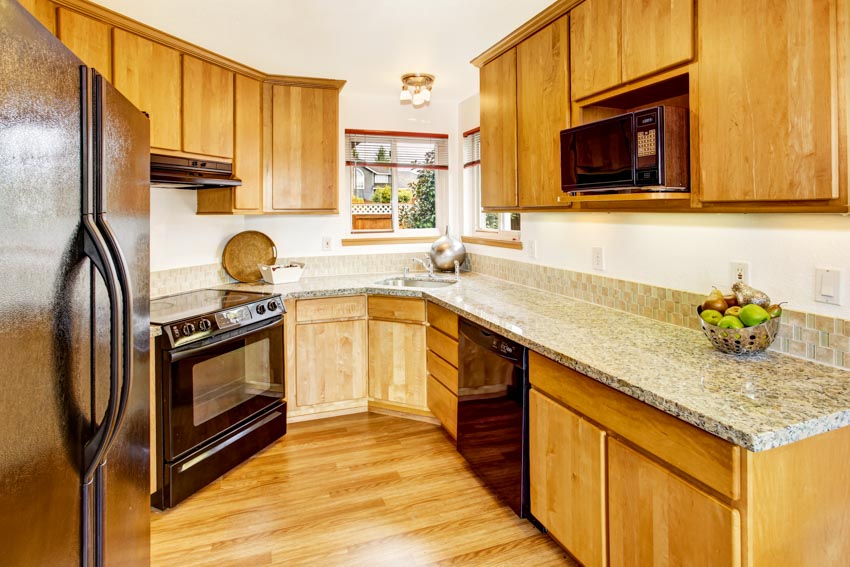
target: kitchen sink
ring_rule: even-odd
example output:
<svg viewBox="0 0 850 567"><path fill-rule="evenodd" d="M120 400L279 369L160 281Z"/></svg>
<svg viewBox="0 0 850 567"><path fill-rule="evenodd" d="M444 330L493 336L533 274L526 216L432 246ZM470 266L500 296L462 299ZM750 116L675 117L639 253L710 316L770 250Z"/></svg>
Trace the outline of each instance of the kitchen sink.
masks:
<svg viewBox="0 0 850 567"><path fill-rule="evenodd" d="M431 288L437 288L444 287L458 283L454 280L424 279L409 277L398 276L376 282L376 284L397 287L408 287Z"/></svg>

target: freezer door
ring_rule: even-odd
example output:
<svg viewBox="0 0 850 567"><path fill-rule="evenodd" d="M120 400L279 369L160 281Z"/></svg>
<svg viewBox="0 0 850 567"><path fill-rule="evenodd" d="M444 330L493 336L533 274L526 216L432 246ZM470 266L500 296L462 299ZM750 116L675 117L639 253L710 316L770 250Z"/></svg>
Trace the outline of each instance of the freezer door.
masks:
<svg viewBox="0 0 850 567"><path fill-rule="evenodd" d="M0 195L3 217L0 227L0 411L0 532L3 541L0 562L5 565L79 565L81 554L80 470L82 446L90 431L89 264L79 253L78 236L81 215L80 86L80 62L14 0L0 0Z"/></svg>
<svg viewBox="0 0 850 567"><path fill-rule="evenodd" d="M100 214L98 223L106 237L113 236L119 249L113 256L120 273L122 266L126 272L132 304L124 306L124 318L130 317L132 332L132 378L127 406L113 443L106 456L104 487L105 492L103 557L105 566L148 565L150 552L149 547L150 496L149 491L149 367L150 351L149 308L149 122L146 116L101 77L96 77L93 92L101 99L93 101L94 117L95 159L101 163L94 169L100 177L101 198L96 198L96 212ZM109 304L103 290L99 290L97 306ZM108 351L108 344L99 344L100 358ZM97 320L102 321L108 314L99 311ZM98 363L97 368L105 368L108 358ZM99 381L100 388L105 388L106 382ZM109 335L99 334L104 342Z"/></svg>

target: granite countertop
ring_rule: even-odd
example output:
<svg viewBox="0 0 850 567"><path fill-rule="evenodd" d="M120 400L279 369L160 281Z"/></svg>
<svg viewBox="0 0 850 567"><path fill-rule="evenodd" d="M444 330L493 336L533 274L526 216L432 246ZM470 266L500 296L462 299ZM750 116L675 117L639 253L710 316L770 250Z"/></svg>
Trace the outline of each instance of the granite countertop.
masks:
<svg viewBox="0 0 850 567"><path fill-rule="evenodd" d="M392 274L360 275L308 278L292 284L229 284L220 288L281 293L286 299L369 293L426 298L592 378L748 450L761 451L787 444L827 431L850 425L850 372L773 352L742 358L717 352L700 332L477 274L464 274L458 284L442 288L417 289L382 286L374 283Z"/></svg>

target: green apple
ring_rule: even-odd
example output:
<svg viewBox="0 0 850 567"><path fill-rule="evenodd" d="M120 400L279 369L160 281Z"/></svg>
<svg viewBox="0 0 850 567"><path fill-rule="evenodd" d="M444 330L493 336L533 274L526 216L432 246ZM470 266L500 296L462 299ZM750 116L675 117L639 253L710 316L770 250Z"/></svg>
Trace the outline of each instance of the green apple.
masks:
<svg viewBox="0 0 850 567"><path fill-rule="evenodd" d="M769 313L762 307L756 304L748 304L743 306L739 315L741 321L748 327L756 326L768 321L771 317Z"/></svg>
<svg viewBox="0 0 850 567"><path fill-rule="evenodd" d="M712 325L717 325L719 321L723 318L723 314L716 310L710 309L706 309L701 312L700 316L703 320Z"/></svg>
<svg viewBox="0 0 850 567"><path fill-rule="evenodd" d="M718 321L717 326L722 328L731 329L739 329L744 327L744 323L737 317L733 315L725 315Z"/></svg>

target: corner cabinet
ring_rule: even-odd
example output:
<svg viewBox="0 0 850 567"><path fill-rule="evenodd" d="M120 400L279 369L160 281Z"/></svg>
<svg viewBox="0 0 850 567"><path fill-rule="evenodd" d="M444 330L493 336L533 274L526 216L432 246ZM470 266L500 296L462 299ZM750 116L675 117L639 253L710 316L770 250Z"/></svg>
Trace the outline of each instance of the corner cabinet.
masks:
<svg viewBox="0 0 850 567"><path fill-rule="evenodd" d="M272 180L270 210L274 212L315 212L338 213L339 145L339 89L334 87L323 88L289 85L274 85L272 96Z"/></svg>
<svg viewBox="0 0 850 567"><path fill-rule="evenodd" d="M417 298L370 296L368 300L369 328L369 406L373 407L428 415L427 398L425 300Z"/></svg>

